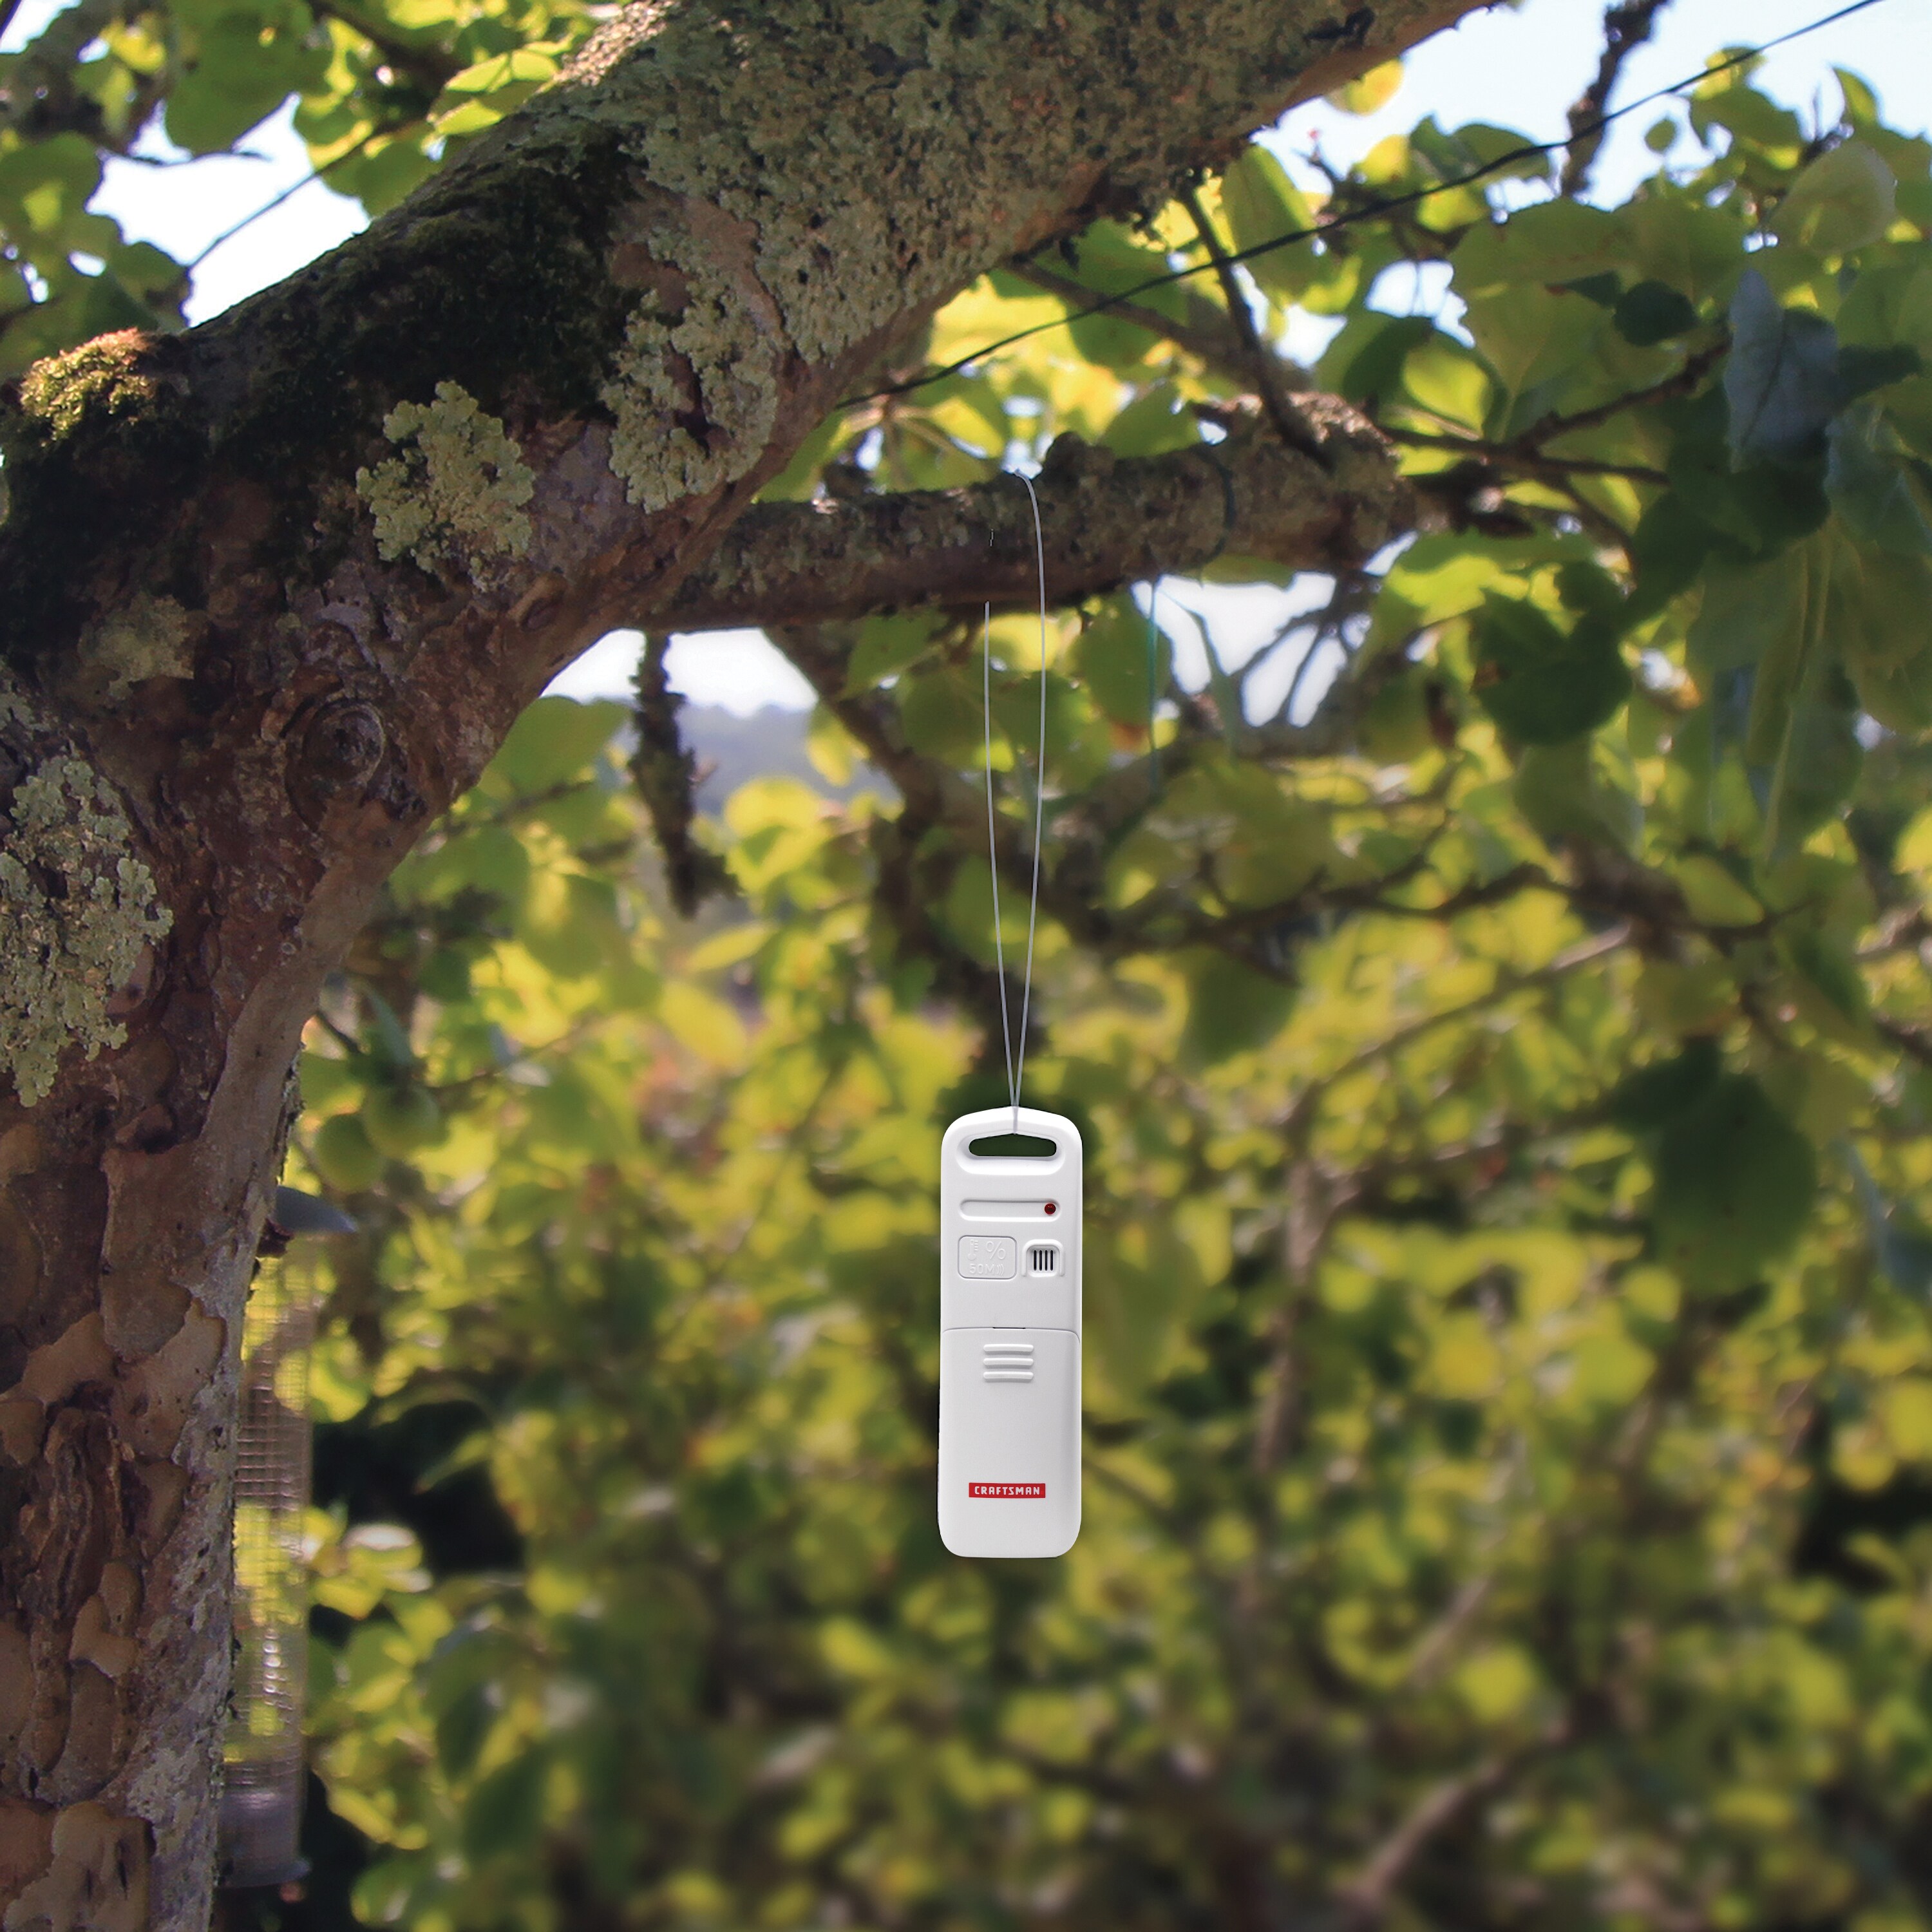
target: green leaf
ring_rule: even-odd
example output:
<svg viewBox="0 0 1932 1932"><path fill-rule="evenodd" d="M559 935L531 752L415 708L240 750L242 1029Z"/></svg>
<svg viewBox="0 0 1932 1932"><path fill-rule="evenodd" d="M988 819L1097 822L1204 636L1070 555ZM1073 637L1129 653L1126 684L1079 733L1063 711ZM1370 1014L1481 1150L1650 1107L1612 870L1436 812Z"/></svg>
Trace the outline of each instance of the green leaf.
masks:
<svg viewBox="0 0 1932 1932"><path fill-rule="evenodd" d="M1906 451L1880 406L1867 403L1846 410L1834 420L1828 431L1828 459L1826 485L1834 507L1856 536L1886 550L1909 554L1932 554L1932 502L1928 502L1926 466Z"/></svg>
<svg viewBox="0 0 1932 1932"><path fill-rule="evenodd" d="M1562 285L1567 292L1582 296L1600 306L1614 310L1622 296L1622 277L1613 269L1586 276Z"/></svg>
<svg viewBox="0 0 1932 1932"><path fill-rule="evenodd" d="M1730 448L1738 464L1758 460L1790 460L1810 452L1844 400L1839 374L1838 338L1830 323L1814 313L1781 308L1764 275L1754 268L1745 272L1730 311L1733 340L1723 382L1731 412Z"/></svg>
<svg viewBox="0 0 1932 1932"><path fill-rule="evenodd" d="M1536 604L1491 592L1472 627L1477 670L1472 685L1478 700L1504 732L1527 746L1554 746L1594 729L1614 716L1631 688L1613 622L1598 615L1585 615L1566 634Z"/></svg>
<svg viewBox="0 0 1932 1932"><path fill-rule="evenodd" d="M1453 256L1456 290L1466 300L1533 284L1552 287L1570 286L1612 274L1630 256L1628 218L1562 196L1514 212L1504 220L1480 224L1462 238Z"/></svg>
<svg viewBox="0 0 1932 1932"><path fill-rule="evenodd" d="M1191 446L1202 441L1200 425L1175 385L1165 381L1154 385L1118 414L1100 440L1102 446L1122 456L1148 456Z"/></svg>
<svg viewBox="0 0 1932 1932"><path fill-rule="evenodd" d="M271 114L290 95L319 81L328 62L326 47L298 32L292 16L265 32L261 20L248 14L226 14L201 30L184 73L168 98L164 122L169 138L193 154L206 154L226 149Z"/></svg>
<svg viewBox="0 0 1932 1932"><path fill-rule="evenodd" d="M1688 635L1690 664L1701 685L1709 689L1723 672L1753 666L1802 632L1804 619L1805 566L1801 554L1794 548L1764 562L1742 564L1714 559L1706 575L1701 607Z"/></svg>
<svg viewBox="0 0 1932 1932"><path fill-rule="evenodd" d="M370 1139L361 1119L354 1114L331 1116L317 1129L310 1149L311 1160L318 1174L328 1186L340 1193L358 1193L374 1186L383 1171L384 1158Z"/></svg>
<svg viewBox="0 0 1932 1932"><path fill-rule="evenodd" d="M1341 394L1350 400L1367 404L1394 392L1402 384L1404 362L1410 352L1431 340L1437 332L1432 321L1423 316L1394 316L1378 320L1370 325L1371 332L1348 364L1339 385Z"/></svg>
<svg viewBox="0 0 1932 1932"><path fill-rule="evenodd" d="M1583 297L1556 289L1527 285L1472 299L1466 313L1465 322L1478 348L1494 369L1504 389L1512 398L1576 367L1592 356L1609 320L1600 305Z"/></svg>
<svg viewBox="0 0 1932 1932"><path fill-rule="evenodd" d="M1932 608L1932 560L1844 542L1838 546L1833 559L1828 631L1839 642L1843 662L1864 710L1892 730L1914 733L1932 728L1932 628L1925 615Z"/></svg>
<svg viewBox="0 0 1932 1932"><path fill-rule="evenodd" d="M1714 1040L1700 1037L1688 1042L1681 1054L1636 1070L1624 1077L1610 1096L1607 1109L1612 1120L1634 1132L1657 1130L1706 1100L1722 1070L1721 1055Z"/></svg>
<svg viewBox="0 0 1932 1932"><path fill-rule="evenodd" d="M955 765L970 765L983 746L983 699L980 675L953 666L908 675L896 686L902 730L912 748Z"/></svg>
<svg viewBox="0 0 1932 1932"><path fill-rule="evenodd" d="M494 94L526 84L538 84L555 76L559 67L554 56L530 47L518 47L473 64L459 72L445 84L447 94L475 96Z"/></svg>
<svg viewBox="0 0 1932 1932"><path fill-rule="evenodd" d="M1707 574L1703 606L1688 635L1690 660L1700 683L1714 692L1730 674L1749 672L1753 682L1744 746L1747 763L1762 776L1768 842L1774 850L1787 850L1823 820L1849 793L1861 756L1856 736L1856 704L1826 619L1834 577L1834 547L1821 536L1763 563L1741 567L1714 562Z"/></svg>
<svg viewBox="0 0 1932 1932"><path fill-rule="evenodd" d="M1183 1048L1197 1063L1211 1066L1264 1043L1278 1032L1294 1006L1294 988L1219 952L1199 952L1189 956L1184 963L1189 986L1189 1001Z"/></svg>
<svg viewBox="0 0 1932 1932"><path fill-rule="evenodd" d="M1855 789L1865 754L1858 736L1858 704L1855 691L1842 668L1820 648L1811 653L1802 684L1790 700L1786 728L1773 768L1771 818L1766 837L1774 854L1793 850L1816 828L1836 818Z"/></svg>
<svg viewBox="0 0 1932 1932"><path fill-rule="evenodd" d="M1658 1142L1652 1216L1658 1254L1692 1293L1717 1293L1748 1283L1792 1244L1808 1219L1817 1184L1816 1162L1808 1141L1783 1119L1754 1078L1732 1073L1717 1078L1700 1100L1665 1126Z"/></svg>
<svg viewBox="0 0 1932 1932"><path fill-rule="evenodd" d="M1846 68L1834 66L1832 70L1841 88L1846 119L1863 134L1880 124L1880 112L1877 98L1868 82Z"/></svg>
<svg viewBox="0 0 1932 1932"><path fill-rule="evenodd" d="M1154 627L1150 643L1149 619L1125 596L1113 597L1088 621L1076 646L1074 664L1076 674L1103 712L1118 724L1144 730L1149 724L1153 693L1165 688L1171 670L1172 650L1166 635ZM1150 656L1153 658L1153 682L1150 684Z"/></svg>
<svg viewBox="0 0 1932 1932"><path fill-rule="evenodd" d="M543 1790L548 1770L548 1754L540 1747L526 1747L520 1754L484 1776L470 1794L462 1815L463 1844L469 1857L479 1865L516 1854L536 1838L544 1825Z"/></svg>
<svg viewBox="0 0 1932 1932"><path fill-rule="evenodd" d="M526 796L544 792L586 774L624 719L624 707L610 701L584 703L562 697L544 697L520 715L490 767L490 776L515 794Z"/></svg>
<svg viewBox="0 0 1932 1932"><path fill-rule="evenodd" d="M1646 280L1621 296L1615 303L1612 320L1619 334L1634 346L1652 347L1684 334L1696 326L1699 318L1694 304L1680 292L1659 280Z"/></svg>
<svg viewBox="0 0 1932 1932"><path fill-rule="evenodd" d="M936 642L940 627L930 613L919 612L867 619L861 623L848 664L845 693L853 695L872 688L916 662Z"/></svg>
<svg viewBox="0 0 1932 1932"><path fill-rule="evenodd" d="M1400 58L1383 62L1324 97L1329 104L1351 116L1365 116L1374 114L1392 100L1402 82L1404 67Z"/></svg>
<svg viewBox="0 0 1932 1932"><path fill-rule="evenodd" d="M1682 190L1660 182L1652 183L1643 194L1618 213L1627 228L1628 258L1642 279L1654 279L1684 293L1694 304L1712 303L1730 293L1742 263L1751 226L1744 211L1733 200L1714 206L1694 190Z"/></svg>
<svg viewBox="0 0 1932 1932"><path fill-rule="evenodd" d="M1766 910L1737 876L1736 862L1710 853L1695 852L1680 858L1674 868L1675 881L1694 920L1704 926L1720 929L1751 928L1762 924Z"/></svg>
<svg viewBox="0 0 1932 1932"><path fill-rule="evenodd" d="M1882 158L1863 141L1852 140L1832 150L1808 165L1799 176L1769 224L1780 241L1833 257L1847 254L1882 239L1897 217L1897 182Z"/></svg>
<svg viewBox="0 0 1932 1932"><path fill-rule="evenodd" d="M813 494L822 469L844 440L848 425L844 412L836 410L806 438L780 473L760 488L756 501L763 502L808 500Z"/></svg>
<svg viewBox="0 0 1932 1932"><path fill-rule="evenodd" d="M1609 780L1592 740L1580 735L1557 745L1528 745L1520 754L1510 796L1526 821L1543 837L1551 841L1577 839L1627 852L1634 850L1642 830L1642 804L1631 792Z"/></svg>
<svg viewBox="0 0 1932 1932"><path fill-rule="evenodd" d="M1495 400L1495 383L1481 361L1472 350L1439 330L1433 330L1424 338L1408 346L1400 362L1401 383L1410 399L1422 408L1448 422L1479 434L1489 417Z"/></svg>
<svg viewBox="0 0 1932 1932"><path fill-rule="evenodd" d="M1796 116L1748 85L1738 70L1708 84L1694 98L1691 110L1692 125L1701 136L1713 126L1724 128L1742 145L1756 148L1780 165L1792 165L1804 152L1804 131Z"/></svg>
<svg viewBox="0 0 1932 1932"><path fill-rule="evenodd" d="M1633 610L1646 616L1658 611L1696 580L1712 548L1713 534L1708 524L1693 512L1688 500L1674 489L1654 498L1641 516L1630 544L1637 578L1631 598Z"/></svg>
<svg viewBox="0 0 1932 1932"><path fill-rule="evenodd" d="M1918 350L1910 344L1880 347L1848 346L1840 350L1838 367L1841 395L1846 404L1875 391L1905 381L1921 374L1925 364Z"/></svg>
<svg viewBox="0 0 1932 1932"><path fill-rule="evenodd" d="M0 220L7 228L58 234L82 212L98 188L103 175L100 156L93 144L76 133L64 132L0 153Z"/></svg>
<svg viewBox="0 0 1932 1932"><path fill-rule="evenodd" d="M403 1084L386 1084L372 1088L365 1099L360 1118L370 1142L381 1153L404 1157L435 1142L443 1132L442 1117L434 1096L420 1084L411 1082Z"/></svg>
<svg viewBox="0 0 1932 1932"><path fill-rule="evenodd" d="M1311 232L1316 224L1312 211L1277 158L1264 148L1251 144L1222 177L1222 205L1238 252L1258 248L1282 236ZM1297 299L1306 285L1313 256L1306 244L1270 248L1246 258L1244 264L1264 291L1284 302Z"/></svg>

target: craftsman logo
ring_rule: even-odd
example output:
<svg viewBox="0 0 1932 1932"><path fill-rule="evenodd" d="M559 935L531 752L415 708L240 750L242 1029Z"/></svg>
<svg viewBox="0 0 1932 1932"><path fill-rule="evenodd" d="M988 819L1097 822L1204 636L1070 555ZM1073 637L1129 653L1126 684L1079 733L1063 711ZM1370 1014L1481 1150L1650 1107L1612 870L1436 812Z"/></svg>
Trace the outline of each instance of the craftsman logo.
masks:
<svg viewBox="0 0 1932 1932"><path fill-rule="evenodd" d="M992 1499L1045 1499L1047 1489L1044 1483L1025 1482L1010 1483L968 1482L968 1498Z"/></svg>

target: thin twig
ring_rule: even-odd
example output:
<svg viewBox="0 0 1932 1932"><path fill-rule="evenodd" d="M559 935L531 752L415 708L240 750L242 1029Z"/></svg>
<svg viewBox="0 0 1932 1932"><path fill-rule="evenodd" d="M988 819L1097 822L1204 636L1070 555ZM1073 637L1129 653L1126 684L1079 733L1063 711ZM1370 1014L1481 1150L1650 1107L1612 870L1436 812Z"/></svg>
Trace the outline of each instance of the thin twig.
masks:
<svg viewBox="0 0 1932 1932"><path fill-rule="evenodd" d="M1270 420L1284 442L1327 467L1327 458L1310 424L1289 399L1273 358L1260 338L1245 290L1202 202L1197 189L1190 187L1180 197L1214 266L1233 324L1247 351L1262 400Z"/></svg>
<svg viewBox="0 0 1932 1932"><path fill-rule="evenodd" d="M334 160L310 172L216 236L184 266L184 273L190 274L223 246L256 221L271 213L310 183L323 180L332 170L359 155L380 134L391 130L374 128Z"/></svg>
<svg viewBox="0 0 1932 1932"><path fill-rule="evenodd" d="M1455 1822L1471 1804L1495 1789L1509 1775L1516 1760L1510 1756L1496 1755L1484 1757L1463 1772L1442 1779L1429 1790L1377 1849L1342 1894L1347 1924L1352 1928L1372 1928L1383 1918L1391 1898L1418 1856L1436 1835Z"/></svg>

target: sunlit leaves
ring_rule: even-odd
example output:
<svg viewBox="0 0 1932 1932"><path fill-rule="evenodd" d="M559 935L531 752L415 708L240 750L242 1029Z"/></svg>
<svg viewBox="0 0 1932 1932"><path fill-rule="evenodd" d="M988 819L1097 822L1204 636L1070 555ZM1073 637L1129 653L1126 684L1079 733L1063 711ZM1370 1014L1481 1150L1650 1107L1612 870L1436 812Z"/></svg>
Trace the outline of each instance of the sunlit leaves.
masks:
<svg viewBox="0 0 1932 1932"><path fill-rule="evenodd" d="M1265 250L1246 255L1245 266L1265 292L1292 302L1307 286L1316 257L1312 244L1304 241L1280 247L1267 246L1291 236L1306 235L1315 227L1314 212L1276 158L1263 147L1251 145L1221 178L1221 203L1238 251Z"/></svg>
<svg viewBox="0 0 1932 1932"><path fill-rule="evenodd" d="M1897 216L1895 179L1883 160L1869 146L1855 140L1833 148L1810 164L1798 176L1778 208L1772 225L1780 239L1827 256L1842 256L1882 238Z"/></svg>
<svg viewBox="0 0 1932 1932"><path fill-rule="evenodd" d="M1326 97L1330 104L1352 115L1367 116L1376 112L1392 100L1401 86L1403 73L1402 63L1398 60L1384 62L1371 68Z"/></svg>
<svg viewBox="0 0 1932 1932"><path fill-rule="evenodd" d="M1128 599L1112 598L1084 623L1075 651L1075 673L1106 716L1116 724L1145 732L1150 727L1156 695L1166 688L1172 670L1172 648L1164 633Z"/></svg>

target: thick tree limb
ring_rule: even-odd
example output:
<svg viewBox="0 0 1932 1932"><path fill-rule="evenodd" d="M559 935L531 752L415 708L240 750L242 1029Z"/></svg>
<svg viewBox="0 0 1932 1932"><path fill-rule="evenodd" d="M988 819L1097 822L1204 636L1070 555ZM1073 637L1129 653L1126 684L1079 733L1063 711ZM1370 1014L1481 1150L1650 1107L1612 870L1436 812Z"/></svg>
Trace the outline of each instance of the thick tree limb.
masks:
<svg viewBox="0 0 1932 1932"><path fill-rule="evenodd" d="M1051 451L1036 483L1046 546L1048 600L1058 604L1161 574L1196 572L1225 554L1245 556L1294 570L1330 572L1359 567L1388 543L1415 529L1418 507L1384 440L1362 417L1331 398L1302 398L1322 460L1286 448L1265 425L1250 423L1221 442L1144 458L1121 459L1064 437ZM1003 477L972 488L758 506L742 514L712 554L647 621L677 631L841 621L914 606L1024 608L1037 596L1034 530L1027 494L1016 481Z"/></svg>

